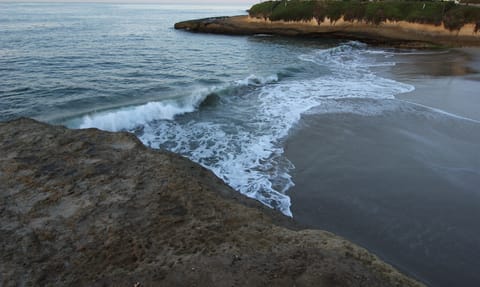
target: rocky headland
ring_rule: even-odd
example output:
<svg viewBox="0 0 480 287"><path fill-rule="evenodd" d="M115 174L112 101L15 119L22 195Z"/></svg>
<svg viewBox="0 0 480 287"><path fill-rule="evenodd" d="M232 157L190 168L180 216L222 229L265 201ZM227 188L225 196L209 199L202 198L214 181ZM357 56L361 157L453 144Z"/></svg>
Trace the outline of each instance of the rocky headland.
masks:
<svg viewBox="0 0 480 287"><path fill-rule="evenodd" d="M95 129L71 130L58 126L51 126L25 118L0 124L0 246L0 286L370 286L421 286L365 250L326 231L302 229L289 219L237 193L206 169L180 156L165 151L146 148L133 134L104 132Z"/></svg>
<svg viewBox="0 0 480 287"><path fill-rule="evenodd" d="M439 25L419 23L404 21L385 21L378 23L374 23L363 21L347 21L343 18L333 21L327 18L322 21L315 19L295 21L273 20L242 15L229 17L218 17L180 22L175 24L174 28L194 32L233 35L251 35L264 34L303 37L336 38L362 41L369 44L389 46L404 48L426 48L446 46L451 47L480 46L480 32L475 24L467 24L456 30L451 30Z"/></svg>

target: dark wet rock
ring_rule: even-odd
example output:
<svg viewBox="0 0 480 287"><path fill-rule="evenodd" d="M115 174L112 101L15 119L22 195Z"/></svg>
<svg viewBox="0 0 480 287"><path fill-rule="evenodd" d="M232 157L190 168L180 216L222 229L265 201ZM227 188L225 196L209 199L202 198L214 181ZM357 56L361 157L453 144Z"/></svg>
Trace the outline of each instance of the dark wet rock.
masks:
<svg viewBox="0 0 480 287"><path fill-rule="evenodd" d="M127 133L112 133L95 130L72 130L40 123L27 119L21 119L0 125L0 286L133 286L137 283L141 286L420 286L416 282L402 275L370 253L330 233L316 230L301 230L290 220L237 193L207 170L184 158L166 151L153 150L143 146L135 136Z"/></svg>

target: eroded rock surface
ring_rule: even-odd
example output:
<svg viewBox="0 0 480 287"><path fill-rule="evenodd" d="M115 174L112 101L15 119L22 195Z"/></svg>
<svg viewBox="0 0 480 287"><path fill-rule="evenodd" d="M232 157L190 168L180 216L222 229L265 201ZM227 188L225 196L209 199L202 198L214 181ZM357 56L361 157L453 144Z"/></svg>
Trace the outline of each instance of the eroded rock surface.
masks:
<svg viewBox="0 0 480 287"><path fill-rule="evenodd" d="M125 133L110 133L97 130L72 130L40 123L27 119L22 119L0 125L0 286L133 286L137 281L143 286L419 286L420 284L404 276L366 251L330 233L316 230L299 230L294 223L235 192L207 170L188 160L172 153L150 149L142 145L133 135Z"/></svg>
<svg viewBox="0 0 480 287"><path fill-rule="evenodd" d="M300 37L335 38L361 41L369 44L402 48L433 48L441 46L454 47L480 47L480 32L476 31L476 24L466 24L459 30L451 31L443 27L430 24L411 23L403 21L396 22L388 21L376 24L361 22L351 22L342 20L334 21L326 20L320 23L313 19L309 21L273 21L241 15L243 16L218 17L185 21L174 24L174 28L192 32L235 35L244 35L267 34Z"/></svg>

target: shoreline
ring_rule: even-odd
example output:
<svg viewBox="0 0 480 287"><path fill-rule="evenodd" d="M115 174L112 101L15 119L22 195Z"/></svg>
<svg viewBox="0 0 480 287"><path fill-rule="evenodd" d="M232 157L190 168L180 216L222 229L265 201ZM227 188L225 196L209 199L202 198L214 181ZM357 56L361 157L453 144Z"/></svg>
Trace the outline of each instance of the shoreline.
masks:
<svg viewBox="0 0 480 287"><path fill-rule="evenodd" d="M386 103L386 110L372 115L306 113L284 143L285 154L295 167L292 173L292 179L296 185L289 191L294 219L307 226L331 231L367 248L403 272L433 286L471 285L480 280L472 265L480 252L480 246L468 238L476 238L480 231L468 218L477 216L479 208L476 190L480 160L474 148L480 141L479 113L480 99L471 93L480 87L480 49L452 49L446 53L424 52L394 56L395 67L377 67L375 72L397 81L414 85L416 89L409 93L397 95ZM361 106L379 106L375 102L364 100L355 103Z"/></svg>
<svg viewBox="0 0 480 287"><path fill-rule="evenodd" d="M411 92L397 95L396 99L415 104L422 105L432 109L437 109L443 112L450 114L455 117L462 118L473 121L480 122L480 101L474 92L480 88L480 48L457 48L449 52L456 55L456 59L447 59L437 64L432 63L431 59L422 59L414 65L421 71L414 72L423 75L429 75L418 80L409 80L401 76L397 75L401 67L394 67L391 76L396 80L402 82L404 81L415 86L415 90Z"/></svg>
<svg viewBox="0 0 480 287"><path fill-rule="evenodd" d="M402 21L396 22L391 21L383 22L377 25L358 21L349 22L342 19L332 22L328 19L320 23L313 19L309 21L273 21L251 17L247 15L239 16L206 18L175 23L174 28L191 32L236 35L268 34L299 37L318 37L357 40L371 44L392 46L402 48L433 48L441 46L458 47L480 47L480 32L475 32L475 24L468 24L457 31L450 31L442 26L437 26L430 24L421 24Z"/></svg>
<svg viewBox="0 0 480 287"><path fill-rule="evenodd" d="M0 124L0 153L5 156L0 160L0 220L1 224L0 251L3 261L0 265L0 283L6 286L29 285L53 285L130 286L138 284L142 286L294 286L338 285L345 286L424 286L419 282L407 277L366 250L326 231L303 229L290 219L233 190L211 172L183 157L167 151L150 149L142 144L134 135L123 132L112 133L94 129L72 130L23 118Z"/></svg>

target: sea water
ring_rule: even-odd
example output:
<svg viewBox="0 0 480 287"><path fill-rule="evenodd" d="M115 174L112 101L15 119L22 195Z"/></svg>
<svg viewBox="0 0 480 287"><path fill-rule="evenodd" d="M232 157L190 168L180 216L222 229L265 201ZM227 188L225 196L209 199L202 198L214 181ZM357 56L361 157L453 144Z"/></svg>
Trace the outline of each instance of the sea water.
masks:
<svg viewBox="0 0 480 287"><path fill-rule="evenodd" d="M20 116L26 116L74 128L96 128L112 131L128 130L135 133L148 146L167 149L184 155L210 169L227 183L242 193L290 216L290 202L287 192L293 184L289 171L294 167L283 155L282 141L304 112L323 103L340 98L393 98L396 94L411 91L414 87L373 74L368 67L380 65L395 65L387 59L379 60L369 55L370 49L358 42L318 41L295 41L263 35L248 37L236 37L192 34L173 30L173 25L176 21L219 15L244 14L242 7L219 6L73 4L2 4L0 22L1 110L0 119L5 120Z"/></svg>
<svg viewBox="0 0 480 287"><path fill-rule="evenodd" d="M168 150L181 154L211 170L234 189L292 217L289 192L296 183L292 175L296 168L285 154L285 143L304 115L321 115L373 117L392 113L424 115L419 122L454 120L476 125L476 120L442 110L404 102L397 99L399 95L414 91L417 80L407 76L394 78L389 71L399 67L402 56L419 52L370 47L358 42L320 39L297 39L259 35L246 37L197 34L173 30L173 24L178 21L222 15L246 14L244 6L95 4L0 4L0 120L4 121L24 116L76 129L95 128L112 131L128 131L137 135L146 146ZM325 121L336 131L335 121ZM383 249L386 258L396 261ZM379 140L384 134L374 134ZM446 51L427 52L420 53L442 53ZM334 164L325 168L336 169Z"/></svg>

